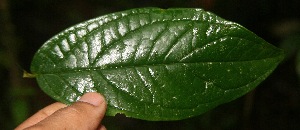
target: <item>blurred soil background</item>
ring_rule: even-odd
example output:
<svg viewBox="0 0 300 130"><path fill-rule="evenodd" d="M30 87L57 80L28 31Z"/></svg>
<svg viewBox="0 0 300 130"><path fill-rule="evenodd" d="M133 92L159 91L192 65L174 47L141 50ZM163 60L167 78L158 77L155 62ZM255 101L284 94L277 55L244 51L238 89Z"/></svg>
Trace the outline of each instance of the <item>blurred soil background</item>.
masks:
<svg viewBox="0 0 300 130"><path fill-rule="evenodd" d="M271 75L253 91L242 97L234 101L222 105L202 115L192 118L179 121L152 122L128 118L123 115L118 115L115 117L105 117L103 124L110 130L133 130L137 129L150 130L154 129L191 130L207 129L212 130L229 130L238 129L251 130L286 129L293 130L300 129L300 30L300 0L154 0L150 1L142 0L64 0L0 0L0 92L0 129L7 130L12 129L40 109L54 102L55 101L42 92L34 79L26 79L22 78L23 70L30 70L30 65L33 55L43 43L53 36L66 28L83 21L102 15L133 8L148 7L173 8L175 7L188 8L201 8L214 13L224 18L238 23L244 26L272 44L285 50L286 55L285 59Z"/></svg>

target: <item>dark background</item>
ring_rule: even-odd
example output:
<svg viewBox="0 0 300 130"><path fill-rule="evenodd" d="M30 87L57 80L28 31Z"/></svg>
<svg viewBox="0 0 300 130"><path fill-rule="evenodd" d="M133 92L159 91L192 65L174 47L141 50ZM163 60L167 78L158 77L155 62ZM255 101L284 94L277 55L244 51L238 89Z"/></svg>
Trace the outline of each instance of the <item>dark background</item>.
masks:
<svg viewBox="0 0 300 130"><path fill-rule="evenodd" d="M35 79L22 79L23 70L29 70L31 61L34 54L45 41L66 28L83 21L105 14L134 8L145 7L159 7L163 8L182 7L203 8L216 14L226 19L239 23L274 45L285 50L286 58L270 76L254 90L246 95L234 101L222 105L202 115L192 118L180 121L162 122L151 122L128 118L121 115L114 117L105 117L103 123L109 130L142 129L179 129L183 130L187 129L191 130L196 129L271 129L300 129L300 87L299 83L300 69L300 0L154 0L150 1L136 0L71 0L0 0L0 92L0 129L12 129L38 110L56 101L54 101L42 92L37 85Z"/></svg>

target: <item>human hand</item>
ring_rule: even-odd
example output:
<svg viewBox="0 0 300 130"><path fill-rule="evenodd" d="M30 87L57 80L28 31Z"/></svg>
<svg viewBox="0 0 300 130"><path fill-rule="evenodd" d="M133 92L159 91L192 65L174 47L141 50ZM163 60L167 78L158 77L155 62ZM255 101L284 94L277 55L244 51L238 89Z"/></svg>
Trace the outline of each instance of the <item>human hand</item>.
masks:
<svg viewBox="0 0 300 130"><path fill-rule="evenodd" d="M105 114L106 108L106 103L104 97L98 93L93 92L87 93L82 96L80 100L76 102L69 106L58 102L50 105L44 108L26 120L14 130L21 130L26 129L33 130L31 129L37 130L41 129L44 130L53 129L58 130L62 129L67 130L72 129L93 130L97 129L102 130L107 130L104 126L100 124Z"/></svg>

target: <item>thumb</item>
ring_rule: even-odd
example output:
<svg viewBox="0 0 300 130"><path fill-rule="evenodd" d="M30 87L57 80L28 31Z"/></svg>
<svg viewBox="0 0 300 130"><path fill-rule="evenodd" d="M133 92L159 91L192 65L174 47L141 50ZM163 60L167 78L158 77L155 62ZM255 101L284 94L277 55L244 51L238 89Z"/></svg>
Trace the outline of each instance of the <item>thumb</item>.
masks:
<svg viewBox="0 0 300 130"><path fill-rule="evenodd" d="M92 130L99 128L105 129L105 127L100 125L100 123L102 120L105 114L106 109L106 105L104 97L97 93L85 93L87 94L83 95L79 101L67 107L61 109L57 111L51 115L35 125L30 128L47 129L58 129L56 130L63 129L89 129L87 130L94 129Z"/></svg>

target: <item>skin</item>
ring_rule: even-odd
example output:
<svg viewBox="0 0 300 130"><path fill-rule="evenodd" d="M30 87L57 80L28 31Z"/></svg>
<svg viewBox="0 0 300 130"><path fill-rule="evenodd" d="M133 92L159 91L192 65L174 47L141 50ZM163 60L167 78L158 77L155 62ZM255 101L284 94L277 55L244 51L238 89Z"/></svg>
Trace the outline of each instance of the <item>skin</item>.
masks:
<svg viewBox="0 0 300 130"><path fill-rule="evenodd" d="M82 96L80 100L76 102L69 106L58 102L52 104L42 109L19 125L15 130L24 130L22 129L29 130L63 130L83 129L90 130L106 130L105 126L101 125L101 122L105 114L106 108L107 106L104 97L98 93L91 92L93 93L87 93Z"/></svg>

